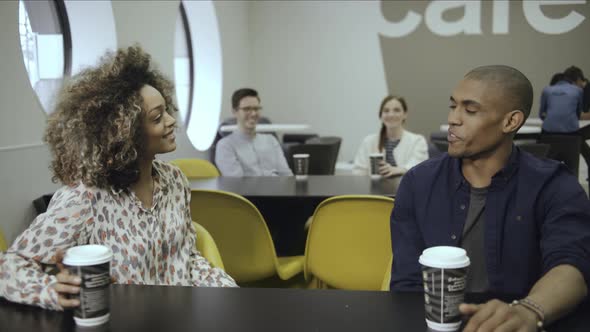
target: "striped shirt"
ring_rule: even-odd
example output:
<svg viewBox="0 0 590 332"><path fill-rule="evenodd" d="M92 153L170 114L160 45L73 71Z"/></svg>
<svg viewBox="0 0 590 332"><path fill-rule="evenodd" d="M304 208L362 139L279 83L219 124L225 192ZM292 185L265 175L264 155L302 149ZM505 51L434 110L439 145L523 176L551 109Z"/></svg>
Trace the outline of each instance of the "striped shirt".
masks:
<svg viewBox="0 0 590 332"><path fill-rule="evenodd" d="M397 166L393 153L394 150L398 145L400 141L399 139L395 140L392 140L388 139L385 143L385 158L388 163L393 166Z"/></svg>

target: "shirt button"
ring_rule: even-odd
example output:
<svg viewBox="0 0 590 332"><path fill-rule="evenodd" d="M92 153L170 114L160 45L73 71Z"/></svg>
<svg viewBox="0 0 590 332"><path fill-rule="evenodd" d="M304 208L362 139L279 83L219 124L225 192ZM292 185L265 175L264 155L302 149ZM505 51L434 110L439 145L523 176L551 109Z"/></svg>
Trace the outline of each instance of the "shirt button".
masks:
<svg viewBox="0 0 590 332"><path fill-rule="evenodd" d="M451 237L452 240L456 240L456 235L454 234L452 234Z"/></svg>
<svg viewBox="0 0 590 332"><path fill-rule="evenodd" d="M460 207L461 210L464 210L466 206L463 204L461 204Z"/></svg>
<svg viewBox="0 0 590 332"><path fill-rule="evenodd" d="M522 218L520 215L516 217L516 219L517 221L521 221L522 219Z"/></svg>

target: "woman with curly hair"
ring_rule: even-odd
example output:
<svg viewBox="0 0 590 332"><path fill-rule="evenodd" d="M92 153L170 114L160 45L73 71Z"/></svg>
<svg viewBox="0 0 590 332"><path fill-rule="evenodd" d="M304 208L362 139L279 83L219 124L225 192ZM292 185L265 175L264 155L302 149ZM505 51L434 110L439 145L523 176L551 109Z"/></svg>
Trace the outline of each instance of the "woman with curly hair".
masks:
<svg viewBox="0 0 590 332"><path fill-rule="evenodd" d="M195 249L195 233L192 227L190 211L190 188L187 179L177 167L155 159L155 155L175 150L175 107L172 98L173 86L159 71L152 68L150 56L136 46L105 55L96 68L87 69L74 77L61 91L55 111L49 118L45 139L52 151L54 180L65 184L54 195L46 213L39 215L27 230L18 237L4 256L0 256L0 295L9 300L57 310L79 306L78 300L68 298L68 294L78 294L80 281L63 269L56 275L45 274L43 266L56 264L59 268L64 250L74 246L88 244L101 244L111 248L113 255L111 274L118 283L159 285L236 286L235 281L222 270L212 267Z"/></svg>

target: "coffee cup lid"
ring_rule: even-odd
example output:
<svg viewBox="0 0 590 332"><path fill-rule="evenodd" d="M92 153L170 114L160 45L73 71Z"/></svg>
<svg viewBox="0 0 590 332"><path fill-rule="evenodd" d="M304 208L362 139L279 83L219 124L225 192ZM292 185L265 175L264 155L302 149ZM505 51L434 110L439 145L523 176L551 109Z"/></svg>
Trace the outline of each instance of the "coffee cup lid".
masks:
<svg viewBox="0 0 590 332"><path fill-rule="evenodd" d="M450 268L463 268L470 265L470 260L464 249L450 246L438 246L425 249L419 259L420 264L430 267L447 269Z"/></svg>
<svg viewBox="0 0 590 332"><path fill-rule="evenodd" d="M81 245L83 246L78 246L68 249L65 255L63 262L65 265L76 266L86 266L105 263L110 261L112 257L112 253L109 247L101 245Z"/></svg>
<svg viewBox="0 0 590 332"><path fill-rule="evenodd" d="M309 157L309 154L294 154L293 157L296 158L304 158Z"/></svg>

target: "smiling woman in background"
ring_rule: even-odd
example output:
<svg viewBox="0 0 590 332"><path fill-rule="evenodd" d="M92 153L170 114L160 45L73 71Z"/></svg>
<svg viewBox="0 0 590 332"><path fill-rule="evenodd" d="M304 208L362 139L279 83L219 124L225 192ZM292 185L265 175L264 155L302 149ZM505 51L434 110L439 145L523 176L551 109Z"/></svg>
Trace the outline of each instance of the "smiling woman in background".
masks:
<svg viewBox="0 0 590 332"><path fill-rule="evenodd" d="M155 159L155 155L175 150L176 108L172 101L173 85L158 71L152 68L150 56L137 47L107 54L96 68L87 69L76 76L63 88L55 111L49 118L45 138L52 151L53 159L51 166L55 180L65 184L53 196L47 212L38 216L28 229L21 234L6 253L0 257L0 295L11 301L29 304L57 310L79 306L79 300L69 299L67 295L79 293L80 280L62 270L56 276L44 272L44 265L60 265L63 251L76 245L99 244L109 247L113 253L111 273L118 283L160 285L205 286L235 286L235 282L224 271L214 268L196 251L190 211L190 189L187 179L177 167Z"/></svg>
<svg viewBox="0 0 590 332"><path fill-rule="evenodd" d="M390 96L384 97L379 110L379 117L382 123L381 129L379 134L371 134L364 139L355 157L353 172L359 175L370 175L370 169L369 155L375 153L384 153L385 161L380 164L379 172L382 176L387 177L404 174L408 170L428 158L428 148L425 138L421 135L416 134L404 129L403 126L407 118L408 109L404 97Z"/></svg>

